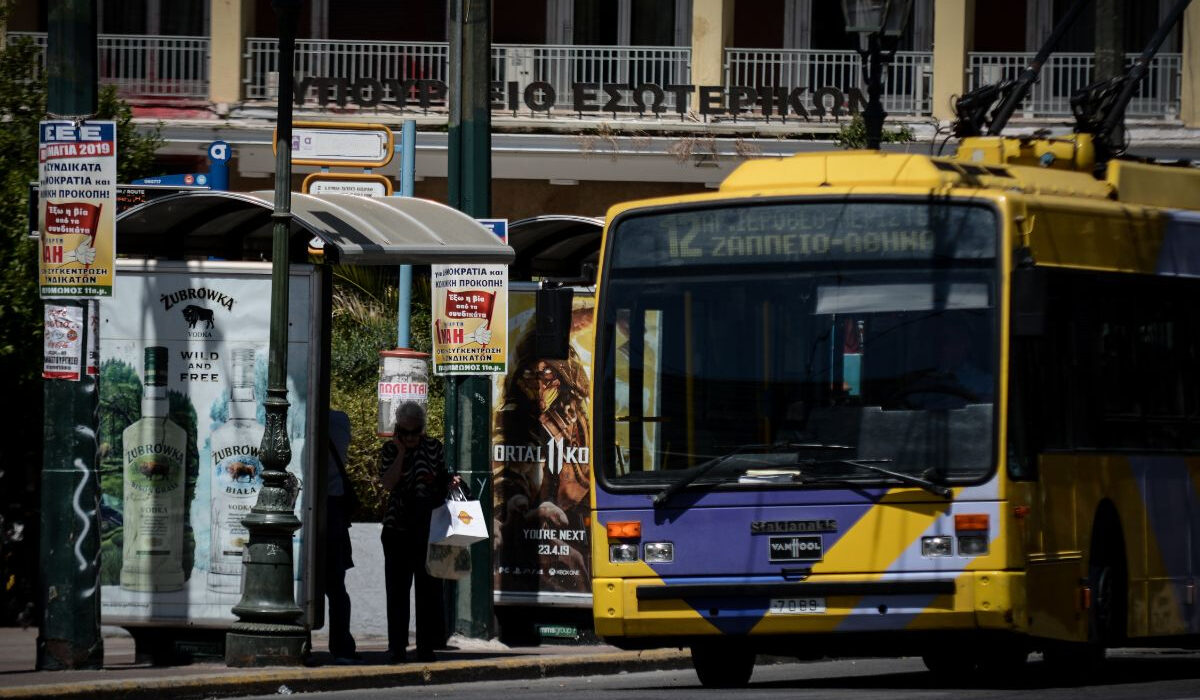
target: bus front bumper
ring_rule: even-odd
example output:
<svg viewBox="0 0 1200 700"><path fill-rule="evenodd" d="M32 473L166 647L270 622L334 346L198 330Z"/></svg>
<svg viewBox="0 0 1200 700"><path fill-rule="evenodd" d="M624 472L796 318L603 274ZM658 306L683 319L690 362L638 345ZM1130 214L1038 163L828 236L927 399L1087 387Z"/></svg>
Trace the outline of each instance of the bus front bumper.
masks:
<svg viewBox="0 0 1200 700"><path fill-rule="evenodd" d="M1019 572L975 571L952 575L908 574L873 577L858 575L817 575L803 581L725 580L666 580L645 578L597 579L592 583L596 634L608 638L711 636L723 634L756 635L813 635L863 632L957 630L1023 631L1025 601L1024 574Z"/></svg>

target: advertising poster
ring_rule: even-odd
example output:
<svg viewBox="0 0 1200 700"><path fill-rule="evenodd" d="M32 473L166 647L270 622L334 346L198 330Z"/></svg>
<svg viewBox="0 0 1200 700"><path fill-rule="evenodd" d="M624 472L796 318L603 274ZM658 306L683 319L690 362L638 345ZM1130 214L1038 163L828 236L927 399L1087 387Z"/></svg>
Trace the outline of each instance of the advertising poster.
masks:
<svg viewBox="0 0 1200 700"><path fill-rule="evenodd" d="M44 315L44 345L43 378L76 381L81 380L82 346L84 341L83 310L80 306L63 306L46 304Z"/></svg>
<svg viewBox="0 0 1200 700"><path fill-rule="evenodd" d="M590 605L590 545L586 520L589 512L590 448L589 444L591 364L594 341L593 317L594 297L577 291L573 299L569 354L566 360L546 360L535 357L535 291L513 291L509 327L511 343L508 374L493 379L493 420L492 457L494 505L493 550L494 584L500 601L530 601Z"/></svg>
<svg viewBox="0 0 1200 700"><path fill-rule="evenodd" d="M116 125L111 121L85 122L78 125L69 121L42 121L39 127L38 227L40 240L39 287L42 298L79 298L112 296L115 257L116 173Z"/></svg>
<svg viewBox="0 0 1200 700"><path fill-rule="evenodd" d="M438 375L506 373L507 343L508 296L507 265L478 264L474 265L431 265L434 374Z"/></svg>
<svg viewBox="0 0 1200 700"><path fill-rule="evenodd" d="M267 384L271 276L269 263L200 262L144 263L121 265L113 297L101 302L100 421L101 539L101 611L104 624L177 623L222 627L236 620L230 609L241 600L242 551L249 535L241 522L257 499L263 469L258 454L266 421L262 406ZM291 277L287 428L292 452L289 470L300 484L297 514L304 526L293 537L297 603L307 611L309 583L298 575L305 570L312 517L310 488L314 417L311 413L309 340L318 321L310 315L316 304L318 277L309 266L294 266Z"/></svg>

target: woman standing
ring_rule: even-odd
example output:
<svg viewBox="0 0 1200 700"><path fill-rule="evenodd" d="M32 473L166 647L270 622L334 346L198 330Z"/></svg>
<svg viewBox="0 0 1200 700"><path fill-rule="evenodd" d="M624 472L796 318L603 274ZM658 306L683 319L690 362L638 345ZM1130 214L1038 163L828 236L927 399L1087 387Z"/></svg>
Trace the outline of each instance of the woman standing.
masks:
<svg viewBox="0 0 1200 700"><path fill-rule="evenodd" d="M393 662L405 662L410 615L409 592L415 580L416 616L416 657L418 661L435 661L434 649L442 645L445 639L442 582L426 573L425 564L431 512L446 501L450 488L461 486L461 478L447 473L442 442L424 434L426 419L424 407L409 401L397 409L392 439L385 443L381 451L382 486L390 492L381 534L385 563L389 651Z"/></svg>

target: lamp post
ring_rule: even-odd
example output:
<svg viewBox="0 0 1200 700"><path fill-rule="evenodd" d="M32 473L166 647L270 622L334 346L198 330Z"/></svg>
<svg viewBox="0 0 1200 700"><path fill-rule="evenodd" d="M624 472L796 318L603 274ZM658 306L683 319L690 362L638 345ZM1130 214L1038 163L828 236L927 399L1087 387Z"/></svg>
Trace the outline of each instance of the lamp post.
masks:
<svg viewBox="0 0 1200 700"><path fill-rule="evenodd" d="M868 102L863 114L868 149L878 150L881 146L883 123L887 115L881 101L883 68L894 56L896 43L903 32L911 12L912 0L841 0L846 21L846 31L860 34L867 47L857 49L863 61L863 73L868 92Z"/></svg>
<svg viewBox="0 0 1200 700"><path fill-rule="evenodd" d="M243 522L250 534L243 560L242 598L232 611L239 618L226 637L226 665L237 667L300 664L309 636L294 596L293 533L302 525L294 513L295 493L285 470L292 457L286 424L288 408L286 381L289 290L289 234L292 217L290 208L293 65L296 19L303 0L272 0L279 27L279 80L276 140L276 174L273 215L272 276L267 397L264 402L266 423L259 456L263 466L262 483L257 502Z"/></svg>

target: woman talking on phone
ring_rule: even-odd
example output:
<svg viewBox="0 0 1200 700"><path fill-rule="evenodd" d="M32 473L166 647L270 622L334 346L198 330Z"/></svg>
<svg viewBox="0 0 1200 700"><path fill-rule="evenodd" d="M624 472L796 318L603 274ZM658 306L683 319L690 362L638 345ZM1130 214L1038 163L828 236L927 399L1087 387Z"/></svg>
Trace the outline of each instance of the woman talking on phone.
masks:
<svg viewBox="0 0 1200 700"><path fill-rule="evenodd" d="M383 445L381 452L381 481L389 493L381 537L385 561L385 578L389 651L392 661L397 663L405 661L410 617L409 592L415 580L416 630L416 660L435 661L434 649L445 641L442 582L426 573L425 564L431 512L445 501L451 488L462 486L460 476L449 474L445 463L444 448L440 441L425 434L426 417L424 407L409 401L397 408L392 438Z"/></svg>

